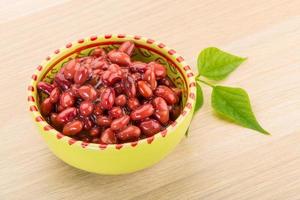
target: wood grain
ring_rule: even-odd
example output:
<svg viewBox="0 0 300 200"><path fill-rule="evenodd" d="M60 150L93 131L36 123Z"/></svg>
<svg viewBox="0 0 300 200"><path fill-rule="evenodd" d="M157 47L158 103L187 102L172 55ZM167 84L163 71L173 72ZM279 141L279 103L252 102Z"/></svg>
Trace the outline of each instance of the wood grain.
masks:
<svg viewBox="0 0 300 200"><path fill-rule="evenodd" d="M0 0L0 31L1 84L0 119L1 140L0 151L0 199L123 199L223 199L295 200L300 198L300 55L300 1L294 0L286 1L280 0L260 1L256 0L242 1L237 0L177 1L166 0L162 1L139 1L135 0L123 1L44 1L43 7L34 0L26 0L14 6L10 1ZM168 157L153 167L133 174L118 176L103 176L89 173L72 168L55 157L48 149L33 124L27 111L26 88L33 70L47 54L68 42L95 33L125 33L138 34L162 41L182 54L190 65L195 66L197 56L200 50L208 46L214 46L248 58L247 62L240 67L221 84L239 86L246 89L250 95L257 118L272 135L268 137L247 129L222 121L215 116L210 107L210 88L204 88L205 98L205 105L196 116L191 125L189 138L185 139ZM13 7L18 7L18 13Z"/></svg>

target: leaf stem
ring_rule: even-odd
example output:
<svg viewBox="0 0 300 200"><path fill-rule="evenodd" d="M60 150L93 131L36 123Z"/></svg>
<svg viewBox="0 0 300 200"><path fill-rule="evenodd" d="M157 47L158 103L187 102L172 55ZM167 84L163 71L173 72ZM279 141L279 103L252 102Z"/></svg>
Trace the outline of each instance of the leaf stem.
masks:
<svg viewBox="0 0 300 200"><path fill-rule="evenodd" d="M205 81L198 78L197 77L197 81L201 82L213 88L216 87L214 85Z"/></svg>

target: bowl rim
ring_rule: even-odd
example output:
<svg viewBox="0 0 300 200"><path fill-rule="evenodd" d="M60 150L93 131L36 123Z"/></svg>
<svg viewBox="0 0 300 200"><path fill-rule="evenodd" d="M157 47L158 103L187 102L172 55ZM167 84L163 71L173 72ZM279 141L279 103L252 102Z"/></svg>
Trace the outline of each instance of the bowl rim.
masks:
<svg viewBox="0 0 300 200"><path fill-rule="evenodd" d="M119 150L131 147L131 148L144 143L151 144L154 140L161 139L165 139L168 137L169 133L176 129L183 120L187 116L194 110L196 99L196 87L195 76L190 66L185 62L184 58L173 49L169 48L165 44L155 40L137 35L121 34L101 34L97 35L93 35L89 37L82 38L76 41L68 43L65 46L55 50L52 54L46 57L41 64L36 67L36 69L31 77L30 83L27 89L28 91L28 96L27 100L29 105L29 110L33 117L34 121L37 126L41 126L44 131L39 132L47 132L51 134L55 134L57 140L71 145L78 145L85 149L100 150L104 150L109 148L113 148ZM40 76L44 75L49 67L49 62L55 57L68 53L72 46L80 45L85 46L86 43L109 40L115 40L117 39L130 40L148 45L160 50L156 52L167 52L168 56L172 57L177 70L179 68L181 73L185 74L184 79L187 83L188 91L186 103L181 113L173 123L164 130L159 132L152 136L137 141L118 144L100 144L85 142L80 140L76 140L68 136L64 135L51 126L42 116L38 108L37 103L35 100L35 90L37 92L37 84Z"/></svg>

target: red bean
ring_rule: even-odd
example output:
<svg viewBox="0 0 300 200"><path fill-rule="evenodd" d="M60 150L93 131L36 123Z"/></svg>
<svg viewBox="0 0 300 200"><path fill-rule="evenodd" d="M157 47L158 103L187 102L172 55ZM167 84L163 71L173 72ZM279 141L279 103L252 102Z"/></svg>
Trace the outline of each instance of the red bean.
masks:
<svg viewBox="0 0 300 200"><path fill-rule="evenodd" d="M100 134L100 128L98 127L93 127L93 128L89 130L89 134L94 137L101 135Z"/></svg>
<svg viewBox="0 0 300 200"><path fill-rule="evenodd" d="M96 122L99 126L106 127L111 125L112 121L109 117L101 115L99 116L97 116L96 121Z"/></svg>
<svg viewBox="0 0 300 200"><path fill-rule="evenodd" d="M97 103L94 107L93 113L97 116L102 114L103 112L102 108L101 107L100 103Z"/></svg>
<svg viewBox="0 0 300 200"><path fill-rule="evenodd" d="M153 94L153 93L150 87L146 81L138 81L138 89L140 94L146 98L150 98Z"/></svg>
<svg viewBox="0 0 300 200"><path fill-rule="evenodd" d="M78 69L79 65L77 65L77 63L75 59L74 59L72 60L71 60L67 63L65 64L64 69L64 73L63 73L65 78L69 80L73 80L76 69L77 67Z"/></svg>
<svg viewBox="0 0 300 200"><path fill-rule="evenodd" d="M81 86L78 90L78 92L81 98L85 99L83 100L87 100L94 101L97 97L97 91L90 85L83 85L85 86Z"/></svg>
<svg viewBox="0 0 300 200"><path fill-rule="evenodd" d="M111 124L111 129L114 130L121 130L125 128L129 122L130 121L130 117L127 115L125 115L121 117L113 120Z"/></svg>
<svg viewBox="0 0 300 200"><path fill-rule="evenodd" d="M129 55L128 55L125 53L117 50L113 50L108 53L108 56L111 61L112 62L117 64L126 66L130 64L131 61Z"/></svg>
<svg viewBox="0 0 300 200"><path fill-rule="evenodd" d="M177 96L174 91L169 88L169 87L163 85L159 85L161 86L158 86L156 90L154 91L155 95L161 97L166 100L167 103L173 105L171 104L176 104L179 100Z"/></svg>
<svg viewBox="0 0 300 200"><path fill-rule="evenodd" d="M50 121L54 127L58 128L62 128L60 127L64 124L61 124L58 120L57 122L57 118L58 114L56 113L51 113L50 117Z"/></svg>
<svg viewBox="0 0 300 200"><path fill-rule="evenodd" d="M61 112L57 115L57 120L60 124L64 124L74 119L77 114L77 109L74 107L70 107L68 108L67 108Z"/></svg>
<svg viewBox="0 0 300 200"><path fill-rule="evenodd" d="M60 105L66 108L67 107L72 107L74 105L75 101L73 96L68 92L65 92L61 94L60 99Z"/></svg>
<svg viewBox="0 0 300 200"><path fill-rule="evenodd" d="M53 108L53 104L51 102L50 98L46 98L42 103L40 107L42 115L47 116L50 114Z"/></svg>
<svg viewBox="0 0 300 200"><path fill-rule="evenodd" d="M75 71L74 78L74 82L79 85L80 85L84 84L87 79L88 79L90 74L89 73L88 68L83 66L81 66Z"/></svg>
<svg viewBox="0 0 300 200"><path fill-rule="evenodd" d="M165 77L165 78L159 80L159 83L166 86L171 87L175 87L174 83L173 83L169 77Z"/></svg>
<svg viewBox="0 0 300 200"><path fill-rule="evenodd" d="M129 98L127 104L130 109L133 110L137 109L140 105L139 100L136 98Z"/></svg>
<svg viewBox="0 0 300 200"><path fill-rule="evenodd" d="M176 106L173 106L170 112L170 116L172 120L176 120L181 113L181 109L182 110L180 106L174 105Z"/></svg>
<svg viewBox="0 0 300 200"><path fill-rule="evenodd" d="M141 133L141 130L136 126L131 125L129 126L123 130L117 133L117 138L123 141L131 141L138 140L139 137Z"/></svg>
<svg viewBox="0 0 300 200"><path fill-rule="evenodd" d="M163 98L159 97L156 97L153 101L152 103L155 110L154 116L163 124L167 124L169 120L169 111L168 106L166 102Z"/></svg>
<svg viewBox="0 0 300 200"><path fill-rule="evenodd" d="M118 65L114 64L113 64L109 66L109 69L102 74L102 81L108 85L112 85L116 83L117 82L121 81L122 77L122 71Z"/></svg>
<svg viewBox="0 0 300 200"><path fill-rule="evenodd" d="M136 85L135 81L131 75L127 75L129 76L124 76L122 82L123 86L123 90L126 95L131 98L136 96Z"/></svg>
<svg viewBox="0 0 300 200"><path fill-rule="evenodd" d="M57 73L54 79L54 81L62 90L66 90L70 88L72 84L71 82L66 79L62 73L58 73L58 75Z"/></svg>
<svg viewBox="0 0 300 200"><path fill-rule="evenodd" d="M50 94L54 88L51 84L44 82L40 82L37 84L37 88L47 94L50 95Z"/></svg>
<svg viewBox="0 0 300 200"><path fill-rule="evenodd" d="M132 111L130 116L132 120L140 120L146 118L150 116L154 113L154 109L152 105L150 104L145 104Z"/></svg>
<svg viewBox="0 0 300 200"><path fill-rule="evenodd" d="M94 106L92 102L90 101L84 101L80 104L79 111L80 109L80 114L84 116L88 116L92 114L93 112Z"/></svg>
<svg viewBox="0 0 300 200"><path fill-rule="evenodd" d="M135 61L130 64L130 69L132 72L136 72L143 73L145 72L147 68L147 64L139 61Z"/></svg>
<svg viewBox="0 0 300 200"><path fill-rule="evenodd" d="M51 103L57 103L60 97L60 89L57 87L53 89L50 94L50 99Z"/></svg>
<svg viewBox="0 0 300 200"><path fill-rule="evenodd" d="M126 96L123 94L120 95L115 98L115 105L119 106L123 106L126 105L127 101Z"/></svg>
<svg viewBox="0 0 300 200"><path fill-rule="evenodd" d="M100 143L109 144L113 144L117 143L117 139L113 130L109 128L107 129L101 134Z"/></svg>
<svg viewBox="0 0 300 200"><path fill-rule="evenodd" d="M146 120L142 122L141 123L139 126L143 134L144 134L149 137L150 136L151 136L161 131L162 127L159 122L155 121L157 120L150 119L148 120Z"/></svg>
<svg viewBox="0 0 300 200"><path fill-rule="evenodd" d="M115 93L113 88L108 87L104 89L100 96L100 105L102 109L106 109L108 110L112 108L114 104L115 98Z"/></svg>
<svg viewBox="0 0 300 200"><path fill-rule="evenodd" d="M73 121L68 123L64 126L63 130L63 134L69 136L75 135L79 133L82 130L83 126L82 122L79 120L75 120Z"/></svg>
<svg viewBox="0 0 300 200"><path fill-rule="evenodd" d="M166 77L167 73L167 72L166 68L162 65L156 62L151 62L148 64L149 68L153 68L155 75L156 79L158 80Z"/></svg>
<svg viewBox="0 0 300 200"><path fill-rule="evenodd" d="M121 118L119 117L123 116L123 110L119 107L114 107L110 110L109 111L109 116L114 119L115 118Z"/></svg>
<svg viewBox="0 0 300 200"><path fill-rule="evenodd" d="M106 55L105 51L101 48L100 47L96 47L92 53L91 55L96 57L105 56Z"/></svg>
<svg viewBox="0 0 300 200"><path fill-rule="evenodd" d="M148 82L150 85L152 90L155 90L157 86L156 78L155 73L153 68L148 68L145 73L144 76L144 80Z"/></svg>
<svg viewBox="0 0 300 200"><path fill-rule="evenodd" d="M93 126L94 125L92 121L89 117L83 117L82 122L83 122L83 126L84 130L90 130Z"/></svg>
<svg viewBox="0 0 300 200"><path fill-rule="evenodd" d="M130 56L131 56L133 52L135 47L134 43L130 41L125 41L127 42L122 43L122 45L120 46L118 50L121 52L123 52Z"/></svg>

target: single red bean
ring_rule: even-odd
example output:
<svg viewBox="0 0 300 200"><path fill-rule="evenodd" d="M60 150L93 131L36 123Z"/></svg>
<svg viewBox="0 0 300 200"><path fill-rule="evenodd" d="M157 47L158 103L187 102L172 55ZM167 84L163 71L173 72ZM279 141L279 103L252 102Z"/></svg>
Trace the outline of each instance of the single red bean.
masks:
<svg viewBox="0 0 300 200"><path fill-rule="evenodd" d="M54 81L62 90L66 90L70 88L72 84L71 82L66 79L62 73L58 73L58 75L57 73L54 79Z"/></svg>
<svg viewBox="0 0 300 200"><path fill-rule="evenodd" d="M123 94L120 95L115 98L115 105L119 106L123 106L126 105L127 101L126 96Z"/></svg>
<svg viewBox="0 0 300 200"><path fill-rule="evenodd" d="M93 113L97 116L102 114L103 112L102 108L101 107L99 101L98 103L94 105L94 108Z"/></svg>
<svg viewBox="0 0 300 200"><path fill-rule="evenodd" d="M51 112L53 108L53 104L51 103L50 98L46 98L41 104L40 106L41 112L43 116L48 116Z"/></svg>
<svg viewBox="0 0 300 200"><path fill-rule="evenodd" d="M121 130L125 128L129 122L130 121L130 117L127 115L125 115L121 117L113 120L110 126L111 126L111 129L116 131L117 130Z"/></svg>
<svg viewBox="0 0 300 200"><path fill-rule="evenodd" d="M108 69L108 70L103 73L102 76L102 80L104 83L108 85L112 85L116 83L117 82L121 81L122 77L122 71L119 66L115 64L111 64Z"/></svg>
<svg viewBox="0 0 300 200"><path fill-rule="evenodd" d="M139 126L143 134L144 134L148 137L153 135L161 131L162 127L158 121L151 119L147 120L146 120L142 122L141 123Z"/></svg>
<svg viewBox="0 0 300 200"><path fill-rule="evenodd" d="M77 109L74 107L70 107L68 108L67 108L59 113L57 116L57 120L60 124L64 124L74 119L77 114Z"/></svg>
<svg viewBox="0 0 300 200"><path fill-rule="evenodd" d="M98 127L94 127L89 130L89 134L94 137L101 135L100 134L100 128Z"/></svg>
<svg viewBox="0 0 300 200"><path fill-rule="evenodd" d="M80 85L84 84L87 79L88 79L90 74L89 75L89 71L87 67L81 66L75 71L74 78L74 82L79 85Z"/></svg>
<svg viewBox="0 0 300 200"><path fill-rule="evenodd" d="M85 99L83 100L87 100L94 101L97 97L97 91L90 85L83 85L85 86L81 86L78 90L78 92L81 98Z"/></svg>
<svg viewBox="0 0 300 200"><path fill-rule="evenodd" d="M138 88L139 92L142 96L146 98L150 98L153 94L153 93L150 87L146 81L138 81Z"/></svg>
<svg viewBox="0 0 300 200"><path fill-rule="evenodd" d="M53 126L57 128L61 128L63 124L61 124L58 120L57 122L57 118L58 114L56 113L51 113L50 117L50 121Z"/></svg>
<svg viewBox="0 0 300 200"><path fill-rule="evenodd" d="M130 64L131 61L129 56L125 53L117 50L113 50L108 53L108 57L111 61L112 62L117 64L126 66Z"/></svg>
<svg viewBox="0 0 300 200"><path fill-rule="evenodd" d="M145 104L141 106L131 112L130 116L132 120L140 120L146 118L150 116L154 113L154 109L152 105L150 104Z"/></svg>
<svg viewBox="0 0 300 200"><path fill-rule="evenodd" d="M112 122L111 118L110 118L106 116L100 115L101 116L97 116L96 121L97 125L104 127L110 126Z"/></svg>
<svg viewBox="0 0 300 200"><path fill-rule="evenodd" d="M155 110L154 114L157 119L164 125L168 123L169 119L169 111L168 106L166 102L163 98L159 97L155 97L157 98L153 99L152 103Z"/></svg>
<svg viewBox="0 0 300 200"><path fill-rule="evenodd" d="M154 70L155 76L157 80L161 79L166 77L167 73L167 72L166 68L162 65L158 63L153 61L154 62L151 62L148 64L149 68L153 68Z"/></svg>
<svg viewBox="0 0 300 200"><path fill-rule="evenodd" d="M148 82L150 85L152 90L155 90L157 86L157 83L155 73L153 68L148 68L144 74L144 80Z"/></svg>
<svg viewBox="0 0 300 200"><path fill-rule="evenodd" d="M75 99L75 97L79 97L79 91L78 93L80 86L79 85L73 84L70 89L70 90L67 91L70 93Z"/></svg>
<svg viewBox="0 0 300 200"><path fill-rule="evenodd" d="M83 126L82 122L79 120L75 120L73 121L68 123L64 126L63 130L63 134L68 136L72 136L77 134L82 130Z"/></svg>
<svg viewBox="0 0 300 200"><path fill-rule="evenodd" d="M92 53L91 55L96 57L105 56L106 55L105 51L101 48L100 47L96 47Z"/></svg>
<svg viewBox="0 0 300 200"><path fill-rule="evenodd" d="M66 108L67 107L72 107L74 105L75 101L73 96L68 92L63 92L60 97L60 105Z"/></svg>
<svg viewBox="0 0 300 200"><path fill-rule="evenodd" d="M117 138L123 141L131 141L138 140L139 136L140 136L141 132L140 128L139 128L136 126L131 125L129 126L123 130L117 133Z"/></svg>
<svg viewBox="0 0 300 200"><path fill-rule="evenodd" d="M155 95L161 97L166 100L167 103L173 105L171 104L175 104L179 101L178 97L173 90L166 86L162 85L158 86L156 90L154 92Z"/></svg>
<svg viewBox="0 0 300 200"><path fill-rule="evenodd" d="M122 109L119 107L114 107L110 110L109 111L109 116L114 119L115 118L120 118L124 114Z"/></svg>
<svg viewBox="0 0 300 200"><path fill-rule="evenodd" d="M132 110L133 110L137 109L140 105L139 100L136 98L129 98L127 104L128 107Z"/></svg>
<svg viewBox="0 0 300 200"><path fill-rule="evenodd" d="M109 144L115 144L117 143L117 139L114 132L111 128L107 128L101 135L100 139L100 143Z"/></svg>
<svg viewBox="0 0 300 200"><path fill-rule="evenodd" d="M115 99L115 92L113 88L108 87L104 89L102 93L101 91L100 98L100 105L102 109L106 109L109 110L113 107Z"/></svg>
<svg viewBox="0 0 300 200"><path fill-rule="evenodd" d="M135 61L131 63L130 66L129 65L131 71L134 72L144 73L147 69L147 64L139 61Z"/></svg>
<svg viewBox="0 0 300 200"><path fill-rule="evenodd" d="M40 82L37 84L37 88L47 94L50 95L50 94L54 88L50 83L44 82Z"/></svg>
<svg viewBox="0 0 300 200"><path fill-rule="evenodd" d="M76 69L77 67L78 69L79 65L77 65L76 59L73 59L71 60L67 63L65 64L63 73L65 78L69 80L73 80Z"/></svg>
<svg viewBox="0 0 300 200"><path fill-rule="evenodd" d="M136 84L134 78L130 75L126 75L128 76L124 76L122 80L123 88L123 90L128 97L135 97L136 95Z"/></svg>
<svg viewBox="0 0 300 200"><path fill-rule="evenodd" d="M50 99L51 103L57 103L60 97L60 93L61 93L59 88L57 87L53 89L50 94Z"/></svg>
<svg viewBox="0 0 300 200"><path fill-rule="evenodd" d="M121 52L123 52L130 56L131 56L133 52L135 47L134 43L130 41L125 41L127 42L122 43L122 46L121 44L118 50Z"/></svg>
<svg viewBox="0 0 300 200"><path fill-rule="evenodd" d="M82 120L83 125L83 129L86 130L90 130L94 125L93 121L89 118L91 117L82 117L81 122Z"/></svg>
<svg viewBox="0 0 300 200"><path fill-rule="evenodd" d="M92 114L93 112L94 106L92 102L90 101L85 101L81 102L79 109L80 110L80 114L84 116L88 116Z"/></svg>

